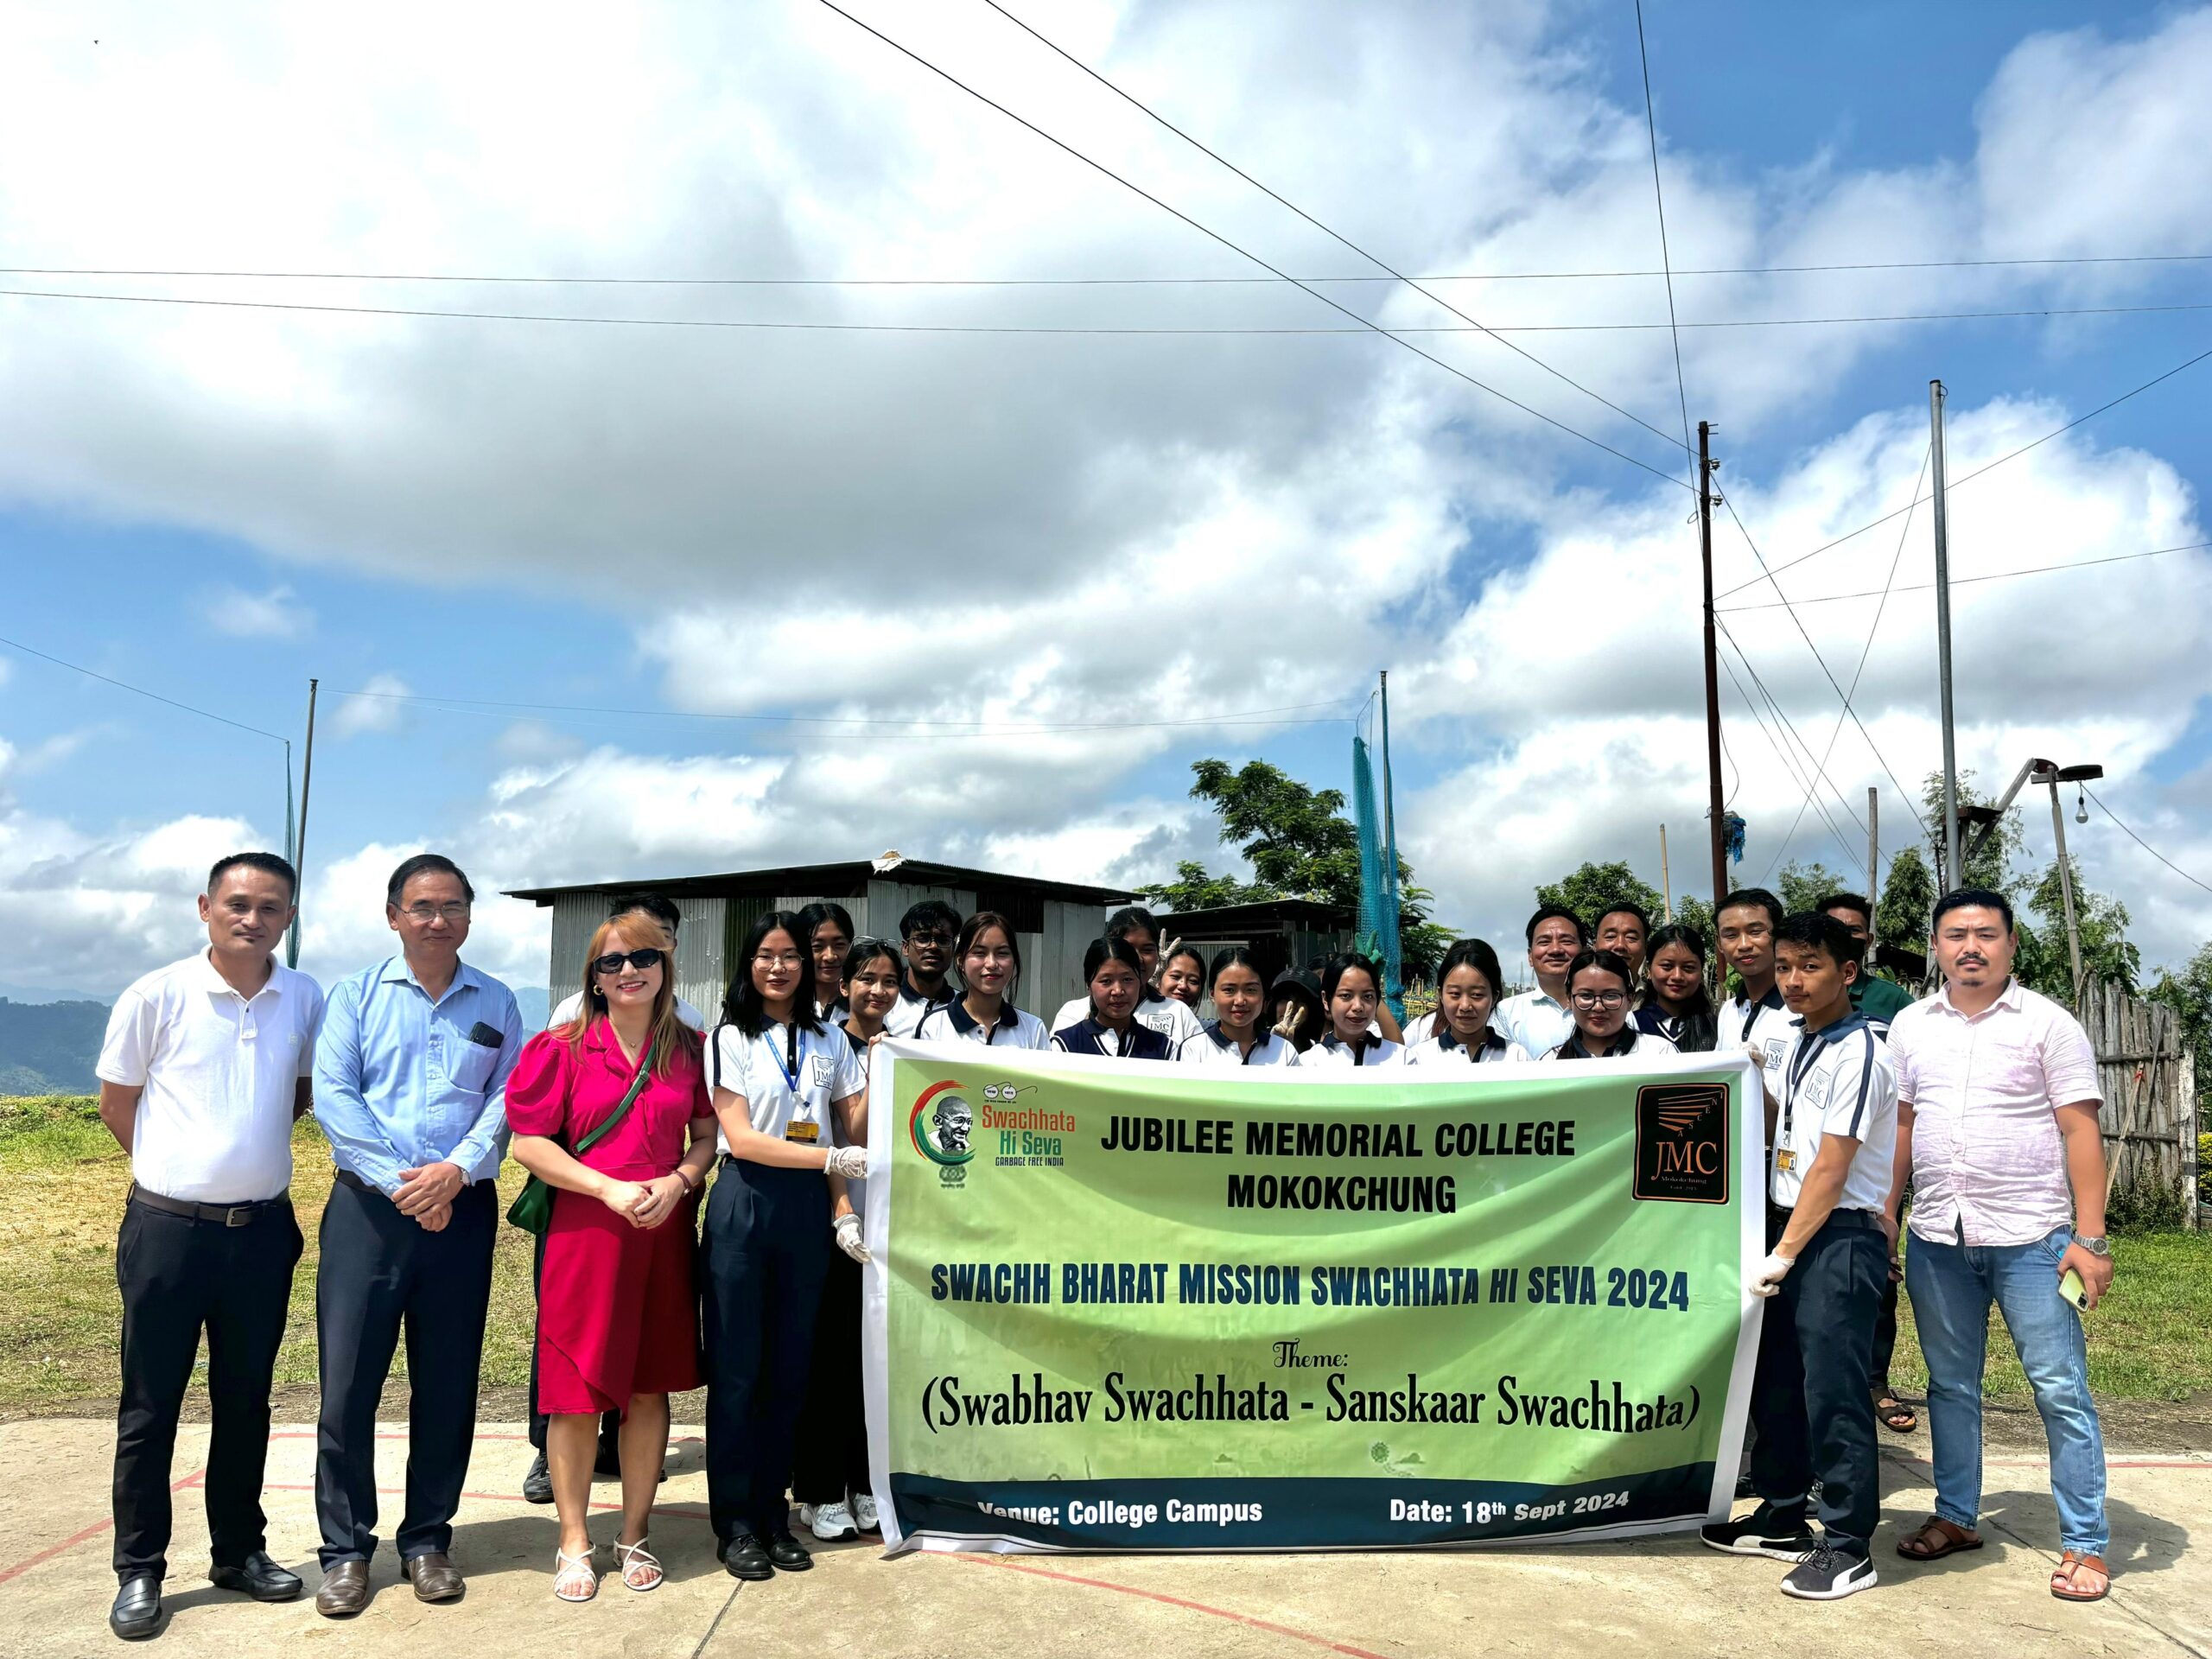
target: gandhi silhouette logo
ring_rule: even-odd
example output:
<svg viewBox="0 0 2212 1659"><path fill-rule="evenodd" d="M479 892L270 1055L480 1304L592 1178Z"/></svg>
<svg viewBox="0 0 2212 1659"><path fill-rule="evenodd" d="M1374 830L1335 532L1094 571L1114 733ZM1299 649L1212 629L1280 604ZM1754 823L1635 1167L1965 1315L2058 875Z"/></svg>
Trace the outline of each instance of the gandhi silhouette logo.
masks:
<svg viewBox="0 0 2212 1659"><path fill-rule="evenodd" d="M974 1155L970 1144L974 1114L969 1103L954 1091L963 1086L954 1080L931 1084L918 1097L910 1119L910 1135L917 1149L933 1163L950 1168L966 1164Z"/></svg>
<svg viewBox="0 0 2212 1659"><path fill-rule="evenodd" d="M1730 1194L1727 1139L1728 1101L1726 1085L1718 1083L1646 1084L1637 1093L1633 1197L1641 1199L1725 1205Z"/></svg>

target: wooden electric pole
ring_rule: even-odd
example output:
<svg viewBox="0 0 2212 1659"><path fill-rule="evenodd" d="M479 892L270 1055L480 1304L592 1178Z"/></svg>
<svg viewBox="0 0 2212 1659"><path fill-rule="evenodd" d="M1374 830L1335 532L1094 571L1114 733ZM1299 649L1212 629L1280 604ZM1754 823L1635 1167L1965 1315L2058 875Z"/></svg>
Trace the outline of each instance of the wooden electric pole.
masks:
<svg viewBox="0 0 2212 1659"><path fill-rule="evenodd" d="M1715 907L1727 890L1726 810L1723 797L1716 626L1712 543L1712 494L1710 482L1713 466L1709 454L1710 423L1700 421L1698 427L1698 508L1703 581L1703 644L1709 790L1709 820L1712 882L1711 899Z"/></svg>

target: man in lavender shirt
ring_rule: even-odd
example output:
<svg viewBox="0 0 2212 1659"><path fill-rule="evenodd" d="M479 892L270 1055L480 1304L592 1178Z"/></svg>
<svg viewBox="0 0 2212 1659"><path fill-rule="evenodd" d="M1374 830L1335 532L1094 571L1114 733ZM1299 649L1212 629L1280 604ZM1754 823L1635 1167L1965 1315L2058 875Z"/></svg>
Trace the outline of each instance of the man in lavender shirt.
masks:
<svg viewBox="0 0 2212 1659"><path fill-rule="evenodd" d="M1888 1039L1899 1089L1899 1126L1886 1225L1893 1231L1907 1175L1914 1190L1905 1277L1928 1368L1936 1514L1897 1548L1917 1560L1980 1548L1981 1389L1989 1306L1999 1307L2045 1427L2063 1554L2050 1587L2061 1600L2101 1600L2108 1590L2106 1467L2098 1416L2088 1387L2082 1325L2059 1287L2069 1270L2079 1274L2087 1305L2093 1306L2113 1275L2105 1224L2106 1168L2097 1116L2101 1100L2094 1052L2082 1025L2059 1005L2018 983L2010 974L2018 943L2009 901L1993 890L1958 889L1935 906L1932 946L1946 988L1897 1014Z"/></svg>

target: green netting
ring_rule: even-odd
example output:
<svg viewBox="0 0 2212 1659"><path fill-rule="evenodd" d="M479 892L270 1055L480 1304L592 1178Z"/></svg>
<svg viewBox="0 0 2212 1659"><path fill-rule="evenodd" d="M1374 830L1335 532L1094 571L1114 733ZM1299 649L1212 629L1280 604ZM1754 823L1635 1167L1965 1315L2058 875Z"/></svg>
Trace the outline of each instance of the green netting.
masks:
<svg viewBox="0 0 2212 1659"><path fill-rule="evenodd" d="M1357 948L1382 964L1384 994L1395 1018L1404 1018L1395 850L1386 830L1384 816L1378 804L1370 748L1364 738L1356 733L1352 742L1353 801L1360 864L1360 891L1357 925Z"/></svg>

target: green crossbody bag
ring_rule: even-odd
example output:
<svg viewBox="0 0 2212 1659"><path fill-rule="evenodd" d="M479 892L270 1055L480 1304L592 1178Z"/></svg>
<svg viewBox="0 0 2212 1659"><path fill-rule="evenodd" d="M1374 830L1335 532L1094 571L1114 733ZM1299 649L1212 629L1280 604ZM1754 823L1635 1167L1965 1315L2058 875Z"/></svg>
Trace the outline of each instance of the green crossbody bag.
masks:
<svg viewBox="0 0 2212 1659"><path fill-rule="evenodd" d="M508 1209L507 1221L527 1232L543 1236L550 1225L553 1207L555 1189L534 1173L530 1175ZM628 1090L614 1111L591 1130L573 1148L570 1155L578 1159L617 1127L630 1110L649 1079L650 1045Z"/></svg>

